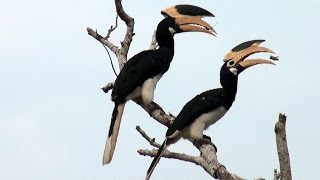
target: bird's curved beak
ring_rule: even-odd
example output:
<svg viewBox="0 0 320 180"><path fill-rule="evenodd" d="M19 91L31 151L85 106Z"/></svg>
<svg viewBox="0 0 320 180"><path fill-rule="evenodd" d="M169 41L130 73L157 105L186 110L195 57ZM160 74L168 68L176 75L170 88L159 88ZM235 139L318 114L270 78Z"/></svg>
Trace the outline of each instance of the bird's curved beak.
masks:
<svg viewBox="0 0 320 180"><path fill-rule="evenodd" d="M201 19L204 17L214 17L214 15L210 12L202 8L196 6L190 5L176 5L171 7L167 8L160 12L166 17L170 17L174 19L176 25L178 25L182 32L202 32L214 35L215 36L217 34L213 27L205 21Z"/></svg>
<svg viewBox="0 0 320 180"><path fill-rule="evenodd" d="M271 64L275 65L275 63L269 60L263 59L245 59L248 57L253 54L263 52L274 54L274 53L271 49L264 47L259 46L259 45L266 40L252 40L240 44L235 47L229 52L227 54L224 58L224 62L231 60L233 60L235 64L240 65L242 70L258 64ZM270 58L271 60L275 60L276 59Z"/></svg>

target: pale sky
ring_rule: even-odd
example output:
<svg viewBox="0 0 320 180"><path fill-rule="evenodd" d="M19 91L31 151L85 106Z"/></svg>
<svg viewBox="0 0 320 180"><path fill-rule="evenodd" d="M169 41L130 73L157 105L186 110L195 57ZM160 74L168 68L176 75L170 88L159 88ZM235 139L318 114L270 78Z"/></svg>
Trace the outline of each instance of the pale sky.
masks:
<svg viewBox="0 0 320 180"><path fill-rule="evenodd" d="M152 159L138 155L137 149L153 148L135 131L135 126L139 125L151 136L159 142L163 141L166 128L150 118L146 112L130 101L126 106L115 155L110 165L102 166L102 155L113 107L109 94L105 94L99 89L115 79L105 50L100 43L87 34L86 28L90 27L105 35L110 26L114 24L116 15L113 1L70 1L11 0L2 3L0 9L0 73L1 90L0 99L0 179L7 180L107 180L143 179ZM218 37L197 33L183 33L175 36L175 56L170 68L158 84L155 94L155 100L168 112L177 115L185 103L198 94L206 90L220 87L219 72L224 55L237 44L251 39L266 39L262 45L274 50L280 59L276 66L262 65L248 69L240 75L237 98L230 110L220 121L209 128L204 134L210 135L218 149L218 159L230 171L248 179L260 178L273 179L273 169L279 167L273 128L280 111L288 116L287 131L293 179L319 179L320 124L317 113L320 97L319 70L320 10L320 0L264 1L245 0L239 1L172 0L152 1L133 1L123 0L123 6L127 13L135 18L135 35L129 53L129 57L149 47L152 34L162 17L160 10L175 4L193 4L207 9L217 17L204 19L215 27ZM202 168L186 162L163 158L153 173L152 180L175 179L212 179ZM187 141L183 140L169 147L169 150L194 155L200 153ZM124 36L125 26L123 22L119 22L119 27L111 36L111 41L118 45ZM258 57L269 58L267 54L262 54Z"/></svg>

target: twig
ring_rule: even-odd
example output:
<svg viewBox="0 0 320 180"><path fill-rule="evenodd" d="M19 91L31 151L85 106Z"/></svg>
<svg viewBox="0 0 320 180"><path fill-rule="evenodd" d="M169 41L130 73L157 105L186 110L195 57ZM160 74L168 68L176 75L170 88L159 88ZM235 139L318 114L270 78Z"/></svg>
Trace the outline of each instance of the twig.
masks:
<svg viewBox="0 0 320 180"><path fill-rule="evenodd" d="M185 161L195 163L197 164L197 161L195 160L197 157L180 153L170 152L169 150L165 150L163 157L167 158L171 158ZM148 141L150 144L151 145L157 148L161 148L161 144L157 143L155 140L155 138L152 138L143 131L140 126L136 126L136 129L144 139ZM141 155L153 157L157 154L157 150L153 149L153 150L144 149L146 150L139 149L141 150L136 151Z"/></svg>
<svg viewBox="0 0 320 180"><path fill-rule="evenodd" d="M290 163L289 151L288 150L286 134L286 115L280 113L278 122L275 125L275 129L277 149L278 153L280 168L280 176L281 180L292 180L291 170Z"/></svg>
<svg viewBox="0 0 320 180"><path fill-rule="evenodd" d="M112 25L108 31L107 35L106 35L105 39L108 39L109 38L111 33L118 27L118 13L116 16L115 24L114 28Z"/></svg>
<svg viewBox="0 0 320 180"><path fill-rule="evenodd" d="M90 35L109 48L117 57L120 71L121 71L123 67L127 60L127 56L129 49L130 45L132 41L134 26L134 19L124 12L123 7L122 8L121 0L115 0L115 3L117 14L121 19L122 20L126 23L127 27L126 35L121 43L121 47L120 49L108 40L108 33L110 37L110 34L116 27L112 27L108 32L106 38L104 38L95 31L88 27L87 30L89 35ZM117 26L117 19L119 18L116 18L116 26Z"/></svg>
<svg viewBox="0 0 320 180"><path fill-rule="evenodd" d="M103 38L104 37L99 34L97 33L99 32L95 31L92 29L88 27L87 26L87 30L88 34L103 44L111 50L114 54L118 54L119 50L120 49L108 40Z"/></svg>
<svg viewBox="0 0 320 180"><path fill-rule="evenodd" d="M104 40L108 40L108 39L113 31L118 27L118 13L116 16L115 24L114 28L111 24L110 30L109 28L107 35L104 37ZM118 74L117 74L115 69L114 66L111 56L106 46L107 45L105 45L100 41L107 52L108 55L110 60L111 66L115 75L118 76Z"/></svg>
<svg viewBox="0 0 320 180"><path fill-rule="evenodd" d="M160 148L161 146L161 144L157 144L159 143L155 142L155 138L152 138L146 134L144 130L142 130L140 126L136 126L136 129L144 139L146 139L150 144L151 145L155 147Z"/></svg>
<svg viewBox="0 0 320 180"><path fill-rule="evenodd" d="M163 155L162 157L171 159L175 159L180 160L197 164L197 159L198 157L193 156L180 153L176 153L166 150ZM141 155L146 156L155 157L156 153L157 155L157 150L155 149L151 150L145 149L139 149L137 152Z"/></svg>

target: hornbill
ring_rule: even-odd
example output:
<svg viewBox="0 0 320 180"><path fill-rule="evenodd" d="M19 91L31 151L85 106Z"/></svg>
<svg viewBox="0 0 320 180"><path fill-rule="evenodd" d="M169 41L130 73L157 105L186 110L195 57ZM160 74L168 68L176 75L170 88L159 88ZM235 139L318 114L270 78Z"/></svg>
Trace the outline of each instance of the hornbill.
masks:
<svg viewBox="0 0 320 180"><path fill-rule="evenodd" d="M216 34L215 30L206 22L200 19L207 16L214 16L213 14L206 10L196 6L190 5L175 5L160 12L166 17L157 25L156 38L159 48L155 50L146 50L139 53L134 56L126 63L114 82L111 98L115 105L113 111L110 126L103 157L103 165L110 163L112 159L114 152L119 131L122 116L126 102L137 97L141 96L144 104L148 104L152 102L154 97L154 91L158 82L163 75L168 70L174 55L174 40L173 38L174 34L193 31L196 32L202 32L214 35Z"/></svg>
<svg viewBox="0 0 320 180"><path fill-rule="evenodd" d="M233 48L223 59L224 63L221 68L220 73L220 81L222 88L219 88L206 91L198 95L188 102L182 109L168 129L166 133L166 138L158 151L147 172L146 179L147 180L149 179L156 165L159 161L164 152L169 145L175 143L181 138L188 139L193 142L195 142L204 139L210 140L210 137L203 134L203 131L216 122L229 110L236 96L237 91L238 75L247 68L259 64L274 64L273 62L263 59L245 59L254 53L263 52L275 53L273 51L265 47L260 47L259 44L265 41L263 40L252 40L240 44Z"/></svg>

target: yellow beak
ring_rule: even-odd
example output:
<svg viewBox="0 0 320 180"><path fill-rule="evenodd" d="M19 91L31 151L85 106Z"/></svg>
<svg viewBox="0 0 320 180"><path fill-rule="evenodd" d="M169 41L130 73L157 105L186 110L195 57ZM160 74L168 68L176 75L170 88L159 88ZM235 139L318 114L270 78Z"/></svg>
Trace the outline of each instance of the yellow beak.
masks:
<svg viewBox="0 0 320 180"><path fill-rule="evenodd" d="M210 34L216 36L216 32L211 25L201 19L204 17L214 17L214 15L210 12L200 7L195 6L191 5L187 5L183 4L185 5L178 5L172 6L167 8L160 12L166 17L170 17L174 19L176 23L183 32L202 32Z"/></svg>
<svg viewBox="0 0 320 180"><path fill-rule="evenodd" d="M264 47L259 46L261 43L265 41L266 40L250 40L252 41L247 41L240 44L235 47L229 52L228 52L224 58L224 60L225 62L230 60L234 61L235 64L239 64L240 65L244 68L246 68L259 64L271 64L275 65L272 61L264 59L245 59L248 57L253 54L262 52L266 52L274 54L274 53L271 49ZM275 60L271 58L269 58L272 60Z"/></svg>

